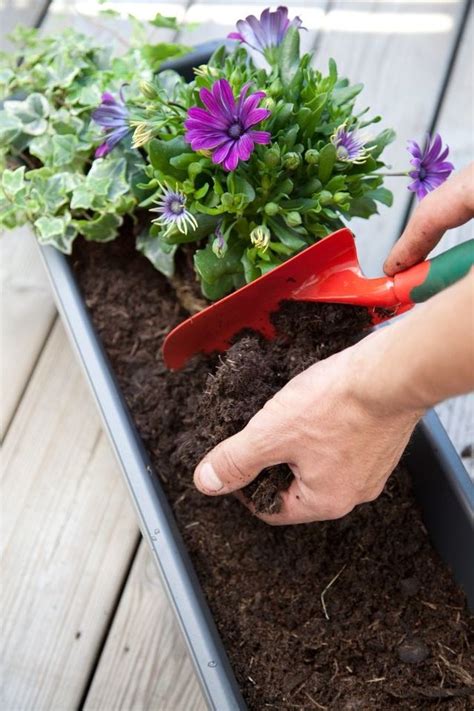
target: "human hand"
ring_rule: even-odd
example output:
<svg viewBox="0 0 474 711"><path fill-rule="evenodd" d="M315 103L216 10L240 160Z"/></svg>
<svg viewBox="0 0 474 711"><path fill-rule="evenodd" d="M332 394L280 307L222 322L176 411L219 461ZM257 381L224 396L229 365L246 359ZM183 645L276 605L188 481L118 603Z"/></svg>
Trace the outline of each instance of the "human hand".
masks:
<svg viewBox="0 0 474 711"><path fill-rule="evenodd" d="M276 525L332 519L344 516L358 504L375 499L381 492L388 477L396 465L422 412L402 391L398 398L391 394L387 400L376 373L379 366L384 368L385 353L390 347L383 329L350 348L312 366L293 379L258 412L241 432L221 443L205 457L195 471L195 484L206 495L219 495L234 492L248 484L266 467L286 462L296 477L287 491L281 493L282 507L278 514L259 514L259 518Z"/></svg>
<svg viewBox="0 0 474 711"><path fill-rule="evenodd" d="M402 235L393 248L384 265L384 270L387 275L391 276L422 261L437 244L447 229L457 227L465 223L474 216L474 163L472 163L453 176L435 190L424 197L417 207L409 221Z"/></svg>

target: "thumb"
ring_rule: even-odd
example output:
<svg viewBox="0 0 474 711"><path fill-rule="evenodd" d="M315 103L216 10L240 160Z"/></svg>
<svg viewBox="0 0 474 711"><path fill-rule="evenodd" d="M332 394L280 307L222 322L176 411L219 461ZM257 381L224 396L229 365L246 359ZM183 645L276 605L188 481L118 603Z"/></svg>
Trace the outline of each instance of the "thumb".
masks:
<svg viewBox="0 0 474 711"><path fill-rule="evenodd" d="M280 452L275 447L275 441L269 426L262 425L258 413L247 425L242 431L222 442L209 452L197 466L194 473L194 483L199 490L208 495L222 495L232 492L245 486L251 481L265 468L285 461L278 456Z"/></svg>

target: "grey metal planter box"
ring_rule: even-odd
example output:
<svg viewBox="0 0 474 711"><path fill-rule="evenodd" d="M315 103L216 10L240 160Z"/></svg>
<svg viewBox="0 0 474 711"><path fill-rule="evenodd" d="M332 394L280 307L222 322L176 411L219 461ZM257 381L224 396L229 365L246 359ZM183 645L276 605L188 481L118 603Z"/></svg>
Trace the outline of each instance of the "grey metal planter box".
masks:
<svg viewBox="0 0 474 711"><path fill-rule="evenodd" d="M41 252L55 295L57 305L86 374L120 465L137 513L141 530L152 551L165 588L178 620L209 708L218 711L228 711L246 708L196 575L166 498L132 421L98 336L95 331L67 258L50 247L42 247ZM435 413L430 412L419 426L409 447L406 462L414 481L415 491L423 511L425 523L433 543L467 594L470 606L474 609L474 488L461 461ZM206 61L209 51L206 47L203 53L197 53L180 61L178 69L188 76L191 67Z"/></svg>

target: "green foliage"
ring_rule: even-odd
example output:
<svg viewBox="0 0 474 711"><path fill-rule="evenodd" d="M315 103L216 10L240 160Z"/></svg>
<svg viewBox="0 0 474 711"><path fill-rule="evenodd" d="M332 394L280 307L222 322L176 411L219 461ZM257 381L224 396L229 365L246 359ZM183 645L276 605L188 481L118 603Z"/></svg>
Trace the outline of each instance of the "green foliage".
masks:
<svg viewBox="0 0 474 711"><path fill-rule="evenodd" d="M237 46L230 57L224 47L219 48L188 85L174 70L157 73L164 61L181 56L190 48L172 42L150 43L146 27L134 19L130 50L115 57L109 49L70 29L45 39L34 30L20 28L13 34L19 51L0 57L0 90L5 101L0 111L0 227L10 228L28 221L34 226L40 242L70 253L76 235L95 241L115 240L126 215L133 216L137 228L136 247L167 277L173 276L175 255L182 244L195 243L194 265L206 298L216 299L261 275L355 217L367 218L376 213L378 204L391 205L393 195L383 186L381 153L394 138L393 130L372 131L379 118L365 119L366 112L355 113L355 103L363 87L339 76L335 61L330 59L327 74L311 66L311 55L300 56L299 31L291 26L280 47L266 50L267 69L256 67L244 47ZM209 151L193 151L185 139L184 121L190 106L202 106L198 92L221 78L227 79L237 97L246 83L266 94L262 104L272 111L268 119L256 128L271 132L271 146L256 145L249 160L230 173L213 163ZM103 139L102 129L92 120L92 111L99 106L104 91L118 98L120 90L125 98L129 132L105 158L95 158L95 151ZM163 196L163 190L177 190L193 220L183 229L153 223L142 229L143 219ZM363 129L368 132L363 159L356 162L341 159L332 140L335 132L342 124L349 130ZM177 30L177 19L159 14L149 23L155 27Z"/></svg>

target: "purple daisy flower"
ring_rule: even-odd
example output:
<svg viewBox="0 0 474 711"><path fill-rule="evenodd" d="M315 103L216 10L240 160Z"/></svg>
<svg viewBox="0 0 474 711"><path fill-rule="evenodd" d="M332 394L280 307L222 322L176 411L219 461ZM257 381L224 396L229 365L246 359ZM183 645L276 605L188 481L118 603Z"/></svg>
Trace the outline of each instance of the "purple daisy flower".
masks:
<svg viewBox="0 0 474 711"><path fill-rule="evenodd" d="M159 184L162 192L157 201L157 207L151 209L151 212L157 212L161 216L152 221L165 228L164 236L171 232L176 227L182 234L187 234L190 227L194 231L198 226L196 219L186 208L186 198L184 194L176 188L176 190L172 190L165 185Z"/></svg>
<svg viewBox="0 0 474 711"><path fill-rule="evenodd" d="M450 175L454 168L453 164L445 160L449 153L449 148L447 145L443 151L441 135L436 134L432 141L429 135L426 136L426 142L423 151L415 141L408 141L407 149L413 158L409 161L415 169L409 172L410 177L413 178L413 182L408 186L408 190L415 192L417 196L420 200L433 190L443 183Z"/></svg>
<svg viewBox="0 0 474 711"><path fill-rule="evenodd" d="M131 130L128 119L128 112L123 95L123 91L121 88L120 93L120 101L117 101L111 93L105 91L102 95L101 104L92 114L92 118L97 124L103 128L106 134L105 141L97 149L95 153L95 157L102 157L108 154Z"/></svg>
<svg viewBox="0 0 474 711"><path fill-rule="evenodd" d="M236 102L229 82L223 78L214 83L211 89L202 88L199 95L206 108L194 107L190 108L185 123L186 132L185 137L195 151L204 150L211 150L213 163L222 164L227 171L234 171L240 160L247 161L254 149L254 144L268 144L272 138L270 132L253 130L252 126L266 119L272 112L256 106L265 95L262 91L247 96L250 84L245 84Z"/></svg>
<svg viewBox="0 0 474 711"><path fill-rule="evenodd" d="M302 23L301 19L297 17L290 21L288 18L288 8L283 6L279 6L276 11L272 12L267 8L262 12L259 20L253 15L247 16L245 20L238 20L237 27L238 32L232 32L227 37L247 44L254 49L265 54L265 51L279 46L282 42L289 28L293 26L300 30Z"/></svg>
<svg viewBox="0 0 474 711"><path fill-rule="evenodd" d="M346 124L344 123L336 129L330 139L336 149L337 159L344 162L357 163L361 163L365 161L367 157L367 152L365 145L367 138L357 129L351 131L346 128Z"/></svg>

